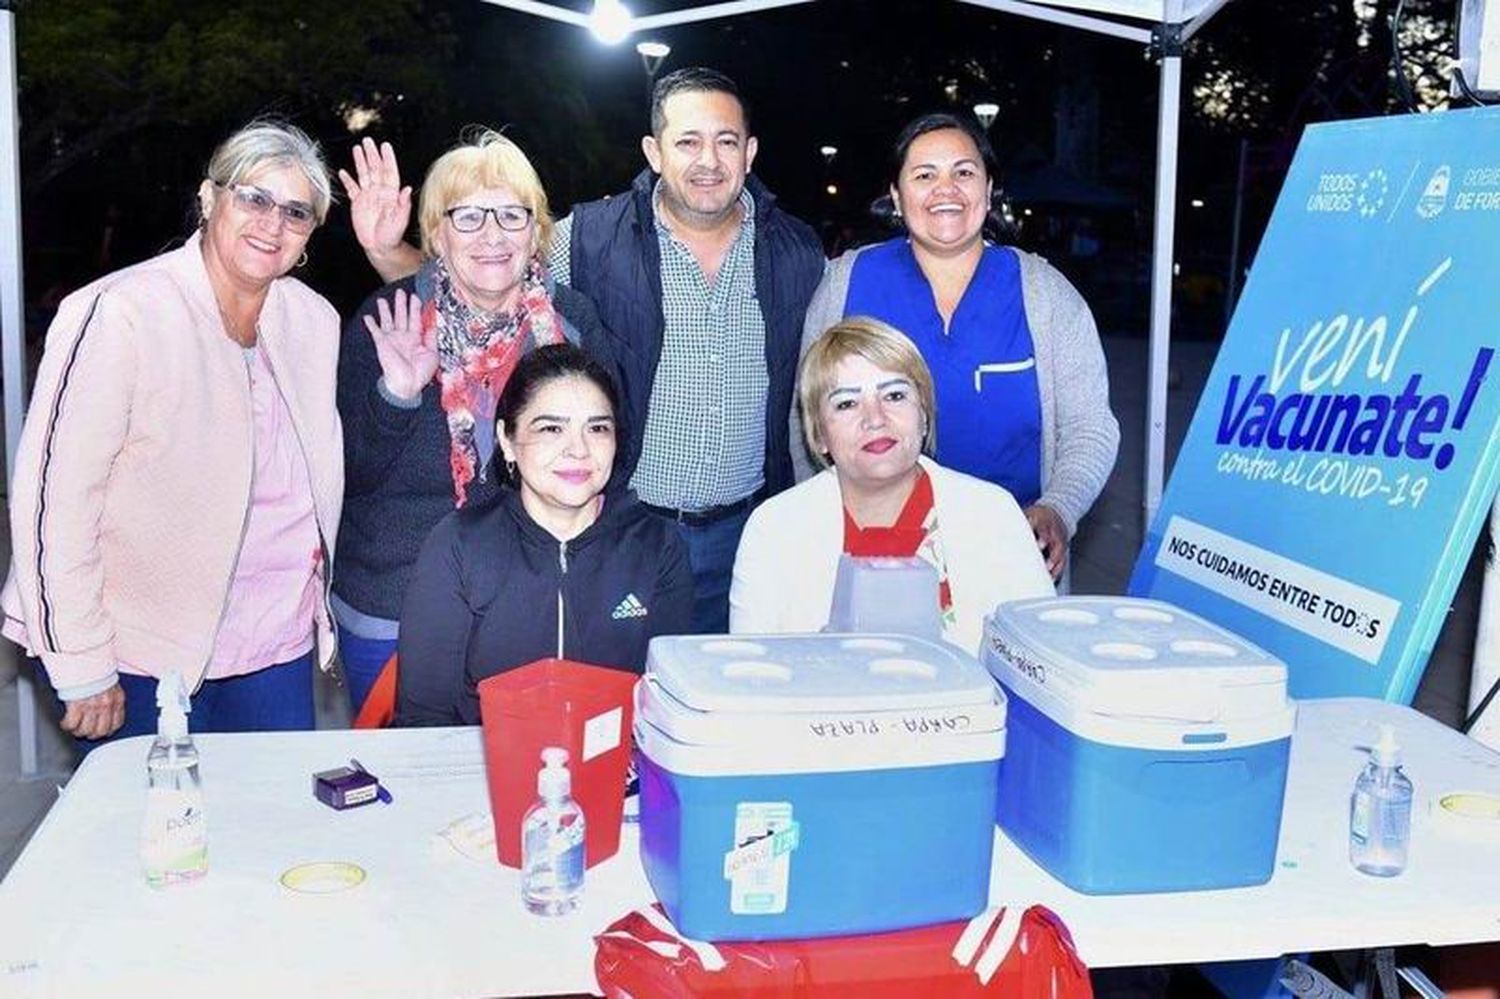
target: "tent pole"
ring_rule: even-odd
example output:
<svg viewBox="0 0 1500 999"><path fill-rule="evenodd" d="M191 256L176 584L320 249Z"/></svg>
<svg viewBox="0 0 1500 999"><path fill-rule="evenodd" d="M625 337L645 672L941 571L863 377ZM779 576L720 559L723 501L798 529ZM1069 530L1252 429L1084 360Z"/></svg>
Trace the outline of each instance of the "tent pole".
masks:
<svg viewBox="0 0 1500 999"><path fill-rule="evenodd" d="M1177 178L1177 154L1181 93L1182 55L1177 25L1165 23L1157 29L1161 56L1161 71L1157 158L1157 170L1148 364L1149 376L1145 435L1146 469L1143 534L1149 530L1162 498L1165 469L1166 422Z"/></svg>
<svg viewBox="0 0 1500 999"><path fill-rule="evenodd" d="M633 17L630 23L632 32L648 31L673 26L812 2L814 0L727 0L720 3L694 8ZM493 5L581 27L588 27L591 19L585 13L538 0L484 0Z"/></svg>
<svg viewBox="0 0 1500 999"><path fill-rule="evenodd" d="M24 414L25 372L25 336L21 246L21 223L18 151L17 70L13 4L8 0L0 0L0 378L3 389L7 484L13 480L15 458ZM23 662L17 672L18 730L21 774L29 777L37 772L37 725L35 692L31 674Z"/></svg>
<svg viewBox="0 0 1500 999"><path fill-rule="evenodd" d="M700 7L638 16L633 19L633 30L646 31L749 13L755 13L772 9L812 2L814 0L727 0L723 2Z"/></svg>
<svg viewBox="0 0 1500 999"><path fill-rule="evenodd" d="M1489 524L1489 534L1473 656L1468 708L1469 712L1477 712L1491 687L1500 681L1500 570L1497 566L1497 548L1500 544L1500 496L1497 496L1492 506ZM1500 749L1500 708L1493 702L1475 717L1467 735L1492 748Z"/></svg>
<svg viewBox="0 0 1500 999"><path fill-rule="evenodd" d="M1027 0L959 0L964 3L1000 12L1107 35L1148 45L1152 39L1152 33L1146 28L1123 24L1103 18L1077 14L1045 7Z"/></svg>
<svg viewBox="0 0 1500 999"><path fill-rule="evenodd" d="M1249 142L1248 138L1241 137L1239 147L1228 268L1226 276L1225 310L1224 319L1226 333L1232 317L1238 294L1239 285L1241 233L1242 229Z"/></svg>
<svg viewBox="0 0 1500 999"><path fill-rule="evenodd" d="M484 0L493 5L544 18L581 27L587 27L589 22L588 16L581 12L534 0Z"/></svg>
<svg viewBox="0 0 1500 999"><path fill-rule="evenodd" d="M1185 43L1189 40L1214 16L1231 0L1212 0L1209 4L1201 10L1189 21L1183 25L1181 41Z"/></svg>

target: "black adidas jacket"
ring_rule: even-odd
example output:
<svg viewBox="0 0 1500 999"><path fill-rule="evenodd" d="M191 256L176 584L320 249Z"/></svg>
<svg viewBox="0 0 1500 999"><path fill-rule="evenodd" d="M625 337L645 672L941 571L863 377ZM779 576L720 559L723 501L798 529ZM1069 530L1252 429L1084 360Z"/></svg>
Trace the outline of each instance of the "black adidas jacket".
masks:
<svg viewBox="0 0 1500 999"><path fill-rule="evenodd" d="M561 543L529 517L515 491L506 489L495 504L456 511L439 522L425 542L405 594L401 620L395 725L477 724L480 720L476 683L487 677L551 655L641 673L651 636L689 632L694 592L685 545L672 524L650 513L630 493L610 495L598 520L578 537Z"/></svg>

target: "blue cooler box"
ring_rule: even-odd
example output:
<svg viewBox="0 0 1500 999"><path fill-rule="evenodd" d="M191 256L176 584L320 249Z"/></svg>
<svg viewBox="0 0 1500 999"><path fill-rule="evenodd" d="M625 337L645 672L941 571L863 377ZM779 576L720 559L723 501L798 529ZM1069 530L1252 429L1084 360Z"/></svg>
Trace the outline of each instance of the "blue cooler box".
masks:
<svg viewBox="0 0 1500 999"><path fill-rule="evenodd" d="M642 860L650 884L683 936L707 940L767 940L876 932L969 918L986 908L994 835L998 761L1005 747L1005 700L976 660L944 643L903 636L810 635L754 637L659 637L651 641L646 675L637 688L636 737L640 758Z"/></svg>
<svg viewBox="0 0 1500 999"><path fill-rule="evenodd" d="M1168 603L1128 598L1077 597L1024 600L1002 604L987 620L982 659L1009 697L1009 743L1001 769L998 823L1021 849L1058 879L1081 893L1103 894L1223 888L1264 883L1273 875L1295 706L1286 695L1286 666L1256 646Z"/></svg>

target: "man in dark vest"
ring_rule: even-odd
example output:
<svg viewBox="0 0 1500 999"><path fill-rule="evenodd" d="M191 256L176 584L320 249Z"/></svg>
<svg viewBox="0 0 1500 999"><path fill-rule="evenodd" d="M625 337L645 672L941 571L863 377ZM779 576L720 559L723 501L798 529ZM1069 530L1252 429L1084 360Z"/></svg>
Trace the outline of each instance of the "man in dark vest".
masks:
<svg viewBox="0 0 1500 999"><path fill-rule="evenodd" d="M749 172L757 150L744 103L733 80L713 70L689 67L660 78L653 91L650 133L641 142L649 166L622 195L580 205L557 224L549 256L553 277L591 297L606 328L605 342L584 344L607 360L619 381L624 431L614 473L660 514L675 521L687 545L696 585L695 629L708 633L727 632L730 577L741 531L756 501L794 484L787 433L804 313L823 272L824 254L813 229L779 209L774 195ZM409 192L401 190L393 152L367 141L356 153L357 181L343 173L357 236L377 269L387 281L415 269L420 259L392 221L409 207Z"/></svg>

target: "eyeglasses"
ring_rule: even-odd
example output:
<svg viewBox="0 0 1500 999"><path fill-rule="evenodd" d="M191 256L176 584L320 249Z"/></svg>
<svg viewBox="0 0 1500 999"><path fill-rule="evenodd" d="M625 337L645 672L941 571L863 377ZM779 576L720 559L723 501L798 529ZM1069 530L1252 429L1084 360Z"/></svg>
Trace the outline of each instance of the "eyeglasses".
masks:
<svg viewBox="0 0 1500 999"><path fill-rule="evenodd" d="M474 233L480 231L484 226L487 216L493 215L497 223L502 230L514 232L525 230L532 220L533 213L531 209L521 205L505 205L497 207L483 207L467 205L458 205L444 212L455 230L461 233Z"/></svg>
<svg viewBox="0 0 1500 999"><path fill-rule="evenodd" d="M221 185L232 192L236 205L243 211L254 216L264 216L273 211L278 211L287 228L300 234L311 232L317 224L316 212L312 206L300 201L279 202L267 191L257 186L245 184Z"/></svg>

